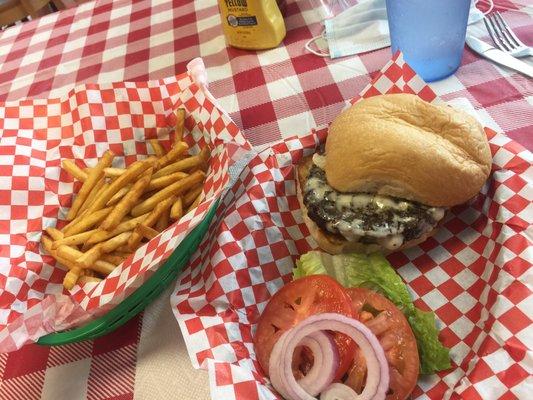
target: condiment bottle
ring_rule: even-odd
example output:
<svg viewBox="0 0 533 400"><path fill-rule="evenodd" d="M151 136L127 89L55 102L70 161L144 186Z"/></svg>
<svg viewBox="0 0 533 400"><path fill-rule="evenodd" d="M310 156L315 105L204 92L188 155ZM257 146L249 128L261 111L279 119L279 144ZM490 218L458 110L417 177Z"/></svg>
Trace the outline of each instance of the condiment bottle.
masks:
<svg viewBox="0 0 533 400"><path fill-rule="evenodd" d="M228 44L237 48L253 50L269 49L278 46L285 36L286 32L283 18L277 4L276 0L218 0L219 6L224 33Z"/></svg>

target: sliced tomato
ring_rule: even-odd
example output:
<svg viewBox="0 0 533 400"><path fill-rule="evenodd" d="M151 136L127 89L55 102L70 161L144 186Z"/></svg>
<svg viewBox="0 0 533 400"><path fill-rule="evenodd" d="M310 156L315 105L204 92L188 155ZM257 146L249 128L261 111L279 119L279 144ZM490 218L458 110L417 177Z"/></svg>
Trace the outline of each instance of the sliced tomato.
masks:
<svg viewBox="0 0 533 400"><path fill-rule="evenodd" d="M407 320L401 311L388 299L374 291L362 288L350 288L346 291L351 298L356 317L367 325L377 336L384 349L390 368L390 382L389 393L385 399L389 400L405 400L415 387L419 373L419 360L416 340ZM361 394L366 377L366 368L364 358L357 348L352 368L345 383Z"/></svg>
<svg viewBox="0 0 533 400"><path fill-rule="evenodd" d="M279 338L283 333L311 315L323 313L337 313L348 316L353 317L352 303L344 288L333 279L325 275L314 275L294 280L282 287L270 300L260 318L254 338L255 351L259 362L264 372L268 375L268 368L271 351ZM343 334L333 333L339 354L339 364L336 374L336 379L342 378L352 364L355 348L354 342ZM309 368L309 364L313 361L300 352L296 352L292 364L303 371Z"/></svg>

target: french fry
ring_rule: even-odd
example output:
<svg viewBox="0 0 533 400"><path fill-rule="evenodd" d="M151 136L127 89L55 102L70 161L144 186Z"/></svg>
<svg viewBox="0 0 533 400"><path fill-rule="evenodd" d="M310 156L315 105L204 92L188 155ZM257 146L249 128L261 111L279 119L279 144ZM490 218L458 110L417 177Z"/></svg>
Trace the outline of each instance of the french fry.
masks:
<svg viewBox="0 0 533 400"><path fill-rule="evenodd" d="M136 229L142 236L150 240L157 236L159 233L158 231L150 227L148 227L142 224L139 224Z"/></svg>
<svg viewBox="0 0 533 400"><path fill-rule="evenodd" d="M63 282L63 287L70 291L77 282L80 277L82 270L80 267L75 267L70 270L69 270L65 276Z"/></svg>
<svg viewBox="0 0 533 400"><path fill-rule="evenodd" d="M42 234L41 239L40 241L44 249L53 256L52 251L52 245L53 241L51 238L44 234Z"/></svg>
<svg viewBox="0 0 533 400"><path fill-rule="evenodd" d="M127 258L122 256L110 253L111 254L103 254L101 258L101 260L108 262L112 264L119 265Z"/></svg>
<svg viewBox="0 0 533 400"><path fill-rule="evenodd" d="M77 283L79 284L83 284L89 282L98 282L102 281L102 279L97 277L87 276L84 275L79 277Z"/></svg>
<svg viewBox="0 0 533 400"><path fill-rule="evenodd" d="M155 231L157 232L161 232L166 229L169 225L170 215L170 207L162 213L160 217L157 221L155 225ZM149 239L151 239L146 236L143 231L143 235ZM142 225L141 223L140 226Z"/></svg>
<svg viewBox="0 0 533 400"><path fill-rule="evenodd" d="M103 260L97 260L90 268L96 272L106 276L110 274L115 268L116 267L115 265L110 263Z"/></svg>
<svg viewBox="0 0 533 400"><path fill-rule="evenodd" d="M45 248L53 257L68 269L66 276L64 277L63 286L68 289L71 289L74 285L79 276L84 274L74 262L65 258L60 257L57 253L53 248L54 243L46 243ZM59 240L63 237L63 233L53 228L48 228L47 230L55 240ZM47 238L43 236L45 243Z"/></svg>
<svg viewBox="0 0 533 400"><path fill-rule="evenodd" d="M175 201L177 200L177 196L171 196L158 204L150 213L142 224L149 227L152 227L166 210L170 208Z"/></svg>
<svg viewBox="0 0 533 400"><path fill-rule="evenodd" d="M126 244L116 249L116 253L117 252L124 254L128 254L129 255L133 252L135 252L138 246L133 248L131 251L128 244ZM134 231L135 233L135 230Z"/></svg>
<svg viewBox="0 0 533 400"><path fill-rule="evenodd" d="M85 242L89 245L93 245L100 242L105 241L121 233L133 230L138 224L142 223L149 214L147 213L138 217L122 222L114 229L110 232L103 230L99 229Z"/></svg>
<svg viewBox="0 0 533 400"><path fill-rule="evenodd" d="M174 142L177 143L181 141L182 141L183 137L184 130L185 114L185 109L183 108L178 108L180 109L176 110L176 114L177 120L175 128L175 135Z"/></svg>
<svg viewBox="0 0 533 400"><path fill-rule="evenodd" d="M86 181L88 177L88 173L83 170L76 165L73 161L66 159L62 161L62 168L67 171L70 175L82 182Z"/></svg>
<svg viewBox="0 0 533 400"><path fill-rule="evenodd" d="M166 210L168 210L177 199L176 196L171 196L157 204L143 222L142 224L148 227L152 227ZM142 235L139 229L143 229L137 226L130 237L128 241L128 250L133 251L137 248L142 238Z"/></svg>
<svg viewBox="0 0 533 400"><path fill-rule="evenodd" d="M104 173L105 177L109 177L112 178L117 177L123 174L126 170L122 168L120 168L108 167L104 169Z"/></svg>
<svg viewBox="0 0 533 400"><path fill-rule="evenodd" d="M99 243L84 253L81 254L76 260L77 265L81 268L87 268L91 265L95 264L96 262L101 256L103 254L102 243ZM63 247L63 246L59 248L61 249Z"/></svg>
<svg viewBox="0 0 533 400"><path fill-rule="evenodd" d="M165 151L164 149L157 139L150 139L149 142L154 152L157 157L162 157L165 155Z"/></svg>
<svg viewBox="0 0 533 400"><path fill-rule="evenodd" d="M176 161L179 156L188 150L188 145L184 142L177 142L167 154L157 160L157 168L160 169Z"/></svg>
<svg viewBox="0 0 533 400"><path fill-rule="evenodd" d="M70 246L62 245L63 246L59 246L56 250L57 255L62 258L70 261L73 262L83 254L82 252Z"/></svg>
<svg viewBox="0 0 533 400"><path fill-rule="evenodd" d="M52 250L52 240L44 235L43 234L41 241L46 251L53 257L63 265L69 269L77 268L76 260L84 254L80 251L74 248L65 245L61 246L56 250ZM90 266L91 269L103 275L108 275L116 266L103 260L97 260L94 264Z"/></svg>
<svg viewBox="0 0 533 400"><path fill-rule="evenodd" d="M180 171L185 171L190 169L194 167L204 165L205 161L199 154L194 156L188 157L168 165L154 173L153 176L154 179Z"/></svg>
<svg viewBox="0 0 533 400"><path fill-rule="evenodd" d="M175 173L157 178L151 180L146 190L149 191L160 189L169 185L180 179L186 178L189 174L182 172L175 172Z"/></svg>
<svg viewBox="0 0 533 400"><path fill-rule="evenodd" d="M207 162L209 161L210 157L210 152L209 145L208 147L207 145L203 147L199 154L200 158L202 158L203 159L207 167Z"/></svg>
<svg viewBox="0 0 533 400"><path fill-rule="evenodd" d="M121 250L123 249L119 248L113 252L109 253L112 255L114 255L122 257L125 259L128 258L131 254L132 253L128 250L129 251L123 251Z"/></svg>
<svg viewBox="0 0 533 400"><path fill-rule="evenodd" d="M83 210L85 211L80 211L77 217L73 220L69 222L61 228L61 231L64 232L68 230L70 228L75 225L83 219L87 212L87 210Z"/></svg>
<svg viewBox="0 0 533 400"><path fill-rule="evenodd" d="M193 187L205 178L205 174L201 171L198 171L193 174L178 181L162 189L146 200L134 207L131 211L131 215L135 217L143 214L153 209L159 203L173 196L178 196Z"/></svg>
<svg viewBox="0 0 533 400"><path fill-rule="evenodd" d="M116 204L128 193L132 186L133 185L127 185L119 190L112 198L106 203L107 206L111 206Z"/></svg>
<svg viewBox="0 0 533 400"><path fill-rule="evenodd" d="M80 267L84 268L88 268L95 264L102 255L113 251L117 248L121 246L126 243L131 235L131 232L124 232L104 242L99 243L93 247L76 259L76 263L78 263Z"/></svg>
<svg viewBox="0 0 533 400"><path fill-rule="evenodd" d="M64 235L63 232L62 232L57 229L52 227L48 227L47 229L46 227L46 231L54 241L63 239Z"/></svg>
<svg viewBox="0 0 533 400"><path fill-rule="evenodd" d="M93 203L95 198L100 194L102 193L102 192L108 185L109 184L105 183L105 178L102 178L94 187L89 194L86 200L81 207L78 214L84 213L86 209Z"/></svg>
<svg viewBox="0 0 533 400"><path fill-rule="evenodd" d="M84 244L88 239L91 235L98 231L97 229L87 231L78 234L55 240L52 246L52 249L57 249L60 245L74 246Z"/></svg>
<svg viewBox="0 0 533 400"><path fill-rule="evenodd" d="M56 251L52 249L53 240L45 235L42 235L41 240L43 247L49 255L50 255L58 262L69 270L75 267L76 267L75 263L68 259L59 256Z"/></svg>
<svg viewBox="0 0 533 400"><path fill-rule="evenodd" d="M69 226L65 229L63 231L65 237L71 236L85 231L91 228L95 225L100 223L111 212L113 207L109 207L90 213L88 209L83 216L78 222L73 225Z"/></svg>
<svg viewBox="0 0 533 400"><path fill-rule="evenodd" d="M140 223L134 230L129 242L126 248L131 252L135 252L140 245L143 238L147 238L147 236L156 237L150 233L153 232L159 233L155 229L146 226Z"/></svg>
<svg viewBox="0 0 533 400"><path fill-rule="evenodd" d="M130 165L125 172L113 181L109 186L93 203L88 209L88 212L93 212L102 209L109 200L122 188L128 185L147 169L154 166L156 159L147 158L149 159L137 161Z"/></svg>
<svg viewBox="0 0 533 400"><path fill-rule="evenodd" d="M192 168L191 167L188 171L189 175L198 170L201 170L205 172L207 172L209 165L210 154L210 150L208 146L205 146L198 155L198 156L202 161L197 165Z"/></svg>
<svg viewBox="0 0 533 400"><path fill-rule="evenodd" d="M120 221L125 217L134 206L150 182L151 176L154 168L150 168L145 171L139 180L134 184L130 190L119 202L112 211L100 225L100 229L106 230L110 231L119 225Z"/></svg>
<svg viewBox="0 0 533 400"><path fill-rule="evenodd" d="M178 198L171 207L170 216L172 219L177 220L181 218L183 214L183 208L182 197L178 197Z"/></svg>
<svg viewBox="0 0 533 400"><path fill-rule="evenodd" d="M102 249L104 253L109 253L114 251L115 250L128 242L128 240L132 233L130 232L124 232L102 243Z"/></svg>
<svg viewBox="0 0 533 400"><path fill-rule="evenodd" d="M199 185L194 188L193 188L183 196L183 203L185 207L189 207L201 194L203 190L203 185Z"/></svg>
<svg viewBox="0 0 533 400"><path fill-rule="evenodd" d="M139 224L134 230L131 237L130 238L127 245L126 244L126 249L131 252L135 252L136 250L139 246L143 237L140 226Z"/></svg>
<svg viewBox="0 0 533 400"><path fill-rule="evenodd" d="M189 206L187 210L187 213L191 211L191 210L195 208L199 205L201 197L201 194L199 194L196 198Z"/></svg>
<svg viewBox="0 0 533 400"><path fill-rule="evenodd" d="M94 271L97 272L102 275L106 276L110 274L116 267L116 265L110 263L102 260L98 260L94 263L95 264L89 267Z"/></svg>
<svg viewBox="0 0 533 400"><path fill-rule="evenodd" d="M114 155L111 151L106 151L95 167L91 169L77 196L76 196L72 205L68 213L66 219L70 221L74 219L78 213L79 210L87 198L90 192L96 184L103 176L103 169L111 165Z"/></svg>

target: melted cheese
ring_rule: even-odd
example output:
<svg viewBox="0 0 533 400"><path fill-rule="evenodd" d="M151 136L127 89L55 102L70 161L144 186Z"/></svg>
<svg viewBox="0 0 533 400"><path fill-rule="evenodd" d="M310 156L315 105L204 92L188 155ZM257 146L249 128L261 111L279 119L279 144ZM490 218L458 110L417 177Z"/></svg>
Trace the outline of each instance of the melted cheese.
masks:
<svg viewBox="0 0 533 400"><path fill-rule="evenodd" d="M381 196L376 196L372 199L378 208L383 209L388 208L399 209L399 203L389 198Z"/></svg>
<svg viewBox="0 0 533 400"><path fill-rule="evenodd" d="M315 153L312 158L313 163L319 167L320 169L325 170L326 161L326 157L317 153Z"/></svg>
<svg viewBox="0 0 533 400"><path fill-rule="evenodd" d="M319 203L325 201L333 203L337 212L343 215L351 212L352 220L342 217L326 223L327 229L331 232L337 232L350 241L358 240L361 236L367 236L375 238L384 247L390 250L400 247L404 241L403 232L407 223L411 225L416 218L414 213L407 212L411 206L421 207L407 201L384 196L365 193L340 193L336 191L322 178L315 176L309 176L304 192L312 194L313 202ZM371 231L364 228L365 224L361 219L353 218L353 210L364 209L371 205L377 212L395 209L399 213L394 213L392 220L379 224L373 224ZM443 218L446 209L435 207L427 209L428 216L436 222ZM323 171L325 164L325 157L314 153L313 163ZM424 229L431 230L435 224L427 223Z"/></svg>
<svg viewBox="0 0 533 400"><path fill-rule="evenodd" d="M307 189L312 190L317 198L321 200L325 199L326 191L328 190L328 186L323 184L319 179L312 177L307 180Z"/></svg>
<svg viewBox="0 0 533 400"><path fill-rule="evenodd" d="M352 201L351 202L353 207L356 208L363 208L372 203L374 199L372 195L363 193L359 193L352 195L347 195L352 197Z"/></svg>
<svg viewBox="0 0 533 400"><path fill-rule="evenodd" d="M393 250L398 248L402 245L404 241L404 237L400 234L395 234L397 235L391 235L379 240L379 243L384 247L389 250Z"/></svg>
<svg viewBox="0 0 533 400"><path fill-rule="evenodd" d="M352 203L352 195L340 194L335 198L336 208L340 211L341 211L346 208L350 208Z"/></svg>
<svg viewBox="0 0 533 400"><path fill-rule="evenodd" d="M431 208L430 210L432 217L435 221L439 221L443 218L445 214L445 210L444 208L434 207L435 208Z"/></svg>

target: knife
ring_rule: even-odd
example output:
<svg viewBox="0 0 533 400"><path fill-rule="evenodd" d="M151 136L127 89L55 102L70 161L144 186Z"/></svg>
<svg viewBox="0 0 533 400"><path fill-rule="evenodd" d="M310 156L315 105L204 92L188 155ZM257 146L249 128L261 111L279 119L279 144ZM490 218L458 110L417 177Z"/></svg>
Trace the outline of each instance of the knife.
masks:
<svg viewBox="0 0 533 400"><path fill-rule="evenodd" d="M498 49L470 35L467 35L466 40L466 44L474 51L482 56L495 62L517 71L533 79L533 67Z"/></svg>

